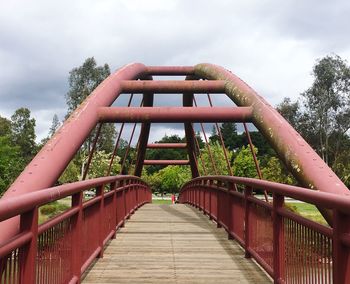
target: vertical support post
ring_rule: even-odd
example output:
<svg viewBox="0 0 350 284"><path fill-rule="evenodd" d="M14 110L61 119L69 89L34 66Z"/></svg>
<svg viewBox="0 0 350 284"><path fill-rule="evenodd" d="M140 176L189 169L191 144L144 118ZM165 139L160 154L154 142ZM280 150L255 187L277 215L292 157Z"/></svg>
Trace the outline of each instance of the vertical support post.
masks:
<svg viewBox="0 0 350 284"><path fill-rule="evenodd" d="M136 160L135 166L135 170L134 172L135 176L141 176L142 172L143 164L146 152L147 145L149 137L150 130L151 124L149 123L142 123L140 132L137 155ZM146 93L144 94L143 95L143 107L149 107L153 106L154 94L152 93ZM147 79L152 80L152 76Z"/></svg>
<svg viewBox="0 0 350 284"><path fill-rule="evenodd" d="M217 228L221 228L222 226L220 222L221 222L221 210L222 212L221 207L222 205L220 201L221 192L220 191L218 188L219 188L219 181L217 181L217 187L218 187L216 191L217 191Z"/></svg>
<svg viewBox="0 0 350 284"><path fill-rule="evenodd" d="M198 164L196 156L195 146L195 142L196 138L194 134L194 131L192 123L184 123L185 134L189 159L190 163L192 178L200 176L199 175ZM186 107L192 107L193 105L193 100L194 96L193 93L184 93L183 96L183 106ZM187 80L191 77L186 77L186 81Z"/></svg>
<svg viewBox="0 0 350 284"><path fill-rule="evenodd" d="M77 283L80 283L81 277L81 268L82 264L81 253L82 249L81 244L82 231L83 219L83 209L82 205L83 197L83 191L77 193L72 196L72 208L79 207L79 211L72 218L72 260L71 259L72 267L72 271L73 275L77 278Z"/></svg>
<svg viewBox="0 0 350 284"><path fill-rule="evenodd" d="M342 243L342 235L350 233L350 220L349 216L335 209L333 211L333 283L346 284L350 278L350 248L346 246Z"/></svg>
<svg viewBox="0 0 350 284"><path fill-rule="evenodd" d="M111 172L113 162L118 149L119 144L120 140L124 127L125 123L123 122L121 125L118 135L113 152L111 158L108 170L106 176L109 176ZM130 107L133 98L133 94L131 94L129 100L128 105L126 106Z"/></svg>
<svg viewBox="0 0 350 284"><path fill-rule="evenodd" d="M124 185L125 187L125 181L123 180L121 180L119 184L119 187L122 188L122 199L124 210L124 216L120 216L122 217L121 220L123 220L121 226L119 227L123 227L125 226L126 210L126 205L125 190ZM121 203L120 206L122 205Z"/></svg>
<svg viewBox="0 0 350 284"><path fill-rule="evenodd" d="M243 122L243 124L248 141L253 158L255 165L257 173L259 177L259 179L263 179L261 170L260 169L258 161L255 153L253 144L248 130L247 126L245 122ZM264 190L264 195L266 203L267 202L269 202L268 200L268 196L266 190Z"/></svg>
<svg viewBox="0 0 350 284"><path fill-rule="evenodd" d="M231 194L230 193L231 190L237 191L236 186L234 183L229 183L228 186L228 203L229 201L228 210L228 225L227 223L228 231L228 239L233 239L233 237L231 233L233 230L233 223L234 219L232 215L232 208L233 208L232 204L232 200L233 198Z"/></svg>
<svg viewBox="0 0 350 284"><path fill-rule="evenodd" d="M20 283L36 283L36 263L37 249L38 227L38 208L36 207L31 210L22 214L20 218L20 232L31 231L32 235L31 241L23 247L21 248L20 253Z"/></svg>
<svg viewBox="0 0 350 284"><path fill-rule="evenodd" d="M104 185L100 186L99 185L96 189L96 196L101 196L101 198L99 202L99 215L98 213L99 219L99 233L98 231L99 237L99 245L101 249L100 252L97 257L100 258L104 257L103 256L103 251L104 245L103 247L104 233L104 222L105 218L104 213Z"/></svg>
<svg viewBox="0 0 350 284"><path fill-rule="evenodd" d="M250 187L246 187L245 190L244 194L245 214L245 219L244 228L245 236L244 234L245 246L245 258L250 258L251 256L250 251L249 253L250 245L250 216L249 218L250 212L250 202L248 199L248 197L252 196L252 188Z"/></svg>
<svg viewBox="0 0 350 284"><path fill-rule="evenodd" d="M114 223L113 232L114 230L113 236L112 234L112 239L115 239L116 237L116 229L118 221L117 214L117 195L116 190L117 186L117 182L112 182L110 185L110 190L113 191L113 198L112 202L113 206L113 210L115 213L113 217Z"/></svg>
<svg viewBox="0 0 350 284"><path fill-rule="evenodd" d="M284 251L285 253L284 245L285 247L283 217L278 214L278 210L282 208L284 203L284 196L273 193L273 210L272 214L273 224L273 263L274 279L274 283L282 283L285 277L284 275L285 265L285 256Z"/></svg>
<svg viewBox="0 0 350 284"><path fill-rule="evenodd" d="M96 135L93 142L92 149L90 151L87 163L83 173L82 180L85 180L88 172L89 170L93 155L95 151L98 140L101 130L103 124L101 122L98 126L97 130Z"/></svg>

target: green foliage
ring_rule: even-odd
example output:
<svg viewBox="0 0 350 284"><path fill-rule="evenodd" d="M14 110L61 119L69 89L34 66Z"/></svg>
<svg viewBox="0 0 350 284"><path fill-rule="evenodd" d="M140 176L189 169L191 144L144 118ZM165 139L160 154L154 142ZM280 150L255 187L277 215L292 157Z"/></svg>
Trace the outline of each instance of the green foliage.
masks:
<svg viewBox="0 0 350 284"><path fill-rule="evenodd" d="M95 59L92 57L86 59L84 63L80 66L72 69L69 73L69 90L66 95L66 97L68 108L68 112L69 114L76 109L87 96L106 78L110 75L110 69L107 63L103 66L97 66Z"/></svg>
<svg viewBox="0 0 350 284"><path fill-rule="evenodd" d="M168 166L148 176L146 171L143 170L142 177L151 187L153 192L170 193L174 193L178 192L182 185L186 182L191 179L191 173L189 167L179 166Z"/></svg>
<svg viewBox="0 0 350 284"><path fill-rule="evenodd" d="M61 203L57 201L55 201L40 207L40 211L41 215L44 215L44 217L42 221L44 221L66 211L69 207L68 205Z"/></svg>
<svg viewBox="0 0 350 284"><path fill-rule="evenodd" d="M6 118L0 116L0 136L10 136L11 134L11 121Z"/></svg>
<svg viewBox="0 0 350 284"><path fill-rule="evenodd" d="M66 95L66 101L68 106L68 110L67 117L89 96L100 83L110 75L110 69L108 64L101 66L97 66L95 59L92 57L86 59L84 63L80 66L71 70L69 74L69 89ZM105 123L102 127L100 134L100 139L98 140L97 149L101 151L112 152L114 143L113 141L115 137L116 133L114 125ZM96 127L87 139L83 145L83 151L90 151L92 146L92 142L96 134Z"/></svg>
<svg viewBox="0 0 350 284"><path fill-rule="evenodd" d="M187 151L182 149L151 149L146 152L146 159L157 160L180 160L187 159ZM165 135L161 140L154 142L157 143L181 143L185 142L185 138L181 138L177 135L173 135L169 136ZM148 174L152 174L160 170L166 166L148 166L147 169Z"/></svg>
<svg viewBox="0 0 350 284"><path fill-rule="evenodd" d="M7 136L0 136L0 197L3 193L19 174L23 169L25 164L21 155L19 146L13 146L9 137Z"/></svg>
<svg viewBox="0 0 350 284"><path fill-rule="evenodd" d="M59 179L59 183L63 184L64 183L74 182L80 180L81 180L83 171L86 165L88 158L88 153L82 153L71 161L65 170L62 174ZM88 179L105 176L108 171L110 160L112 155L103 151L96 151L93 156L86 179ZM115 175L119 174L121 165L119 163L121 158L115 155L110 175Z"/></svg>
<svg viewBox="0 0 350 284"><path fill-rule="evenodd" d="M25 108L18 108L15 112L11 117L11 122L12 138L13 144L18 146L20 149L21 156L27 163L31 160L33 156L36 152L36 148L35 137L36 139L35 130L35 119L31 118L31 114L29 109Z"/></svg>
<svg viewBox="0 0 350 284"><path fill-rule="evenodd" d="M49 133L49 137L52 137L58 129L60 126L61 125L58 117L57 114L54 114L52 121L51 128L50 126Z"/></svg>
<svg viewBox="0 0 350 284"><path fill-rule="evenodd" d="M324 161L331 165L332 163L332 157L330 157L331 147L329 139L331 135L336 133L341 135L347 132L350 127L350 68L345 60L336 55L331 55L318 60L313 69L314 82L311 87L302 94L305 109L304 118L305 127L304 136L315 145Z"/></svg>
<svg viewBox="0 0 350 284"><path fill-rule="evenodd" d="M68 165L58 180L60 184L69 183L77 181L80 179L80 168L78 163L76 159L73 159Z"/></svg>
<svg viewBox="0 0 350 284"><path fill-rule="evenodd" d="M210 143L210 153L208 147L205 147L205 148L201 150L201 154L205 169L206 169L207 175L229 175L229 172L224 153L223 149L221 145L218 141L214 141L216 142ZM199 171L204 174L204 172L205 172L200 159L198 157L199 163ZM226 149L228 157L229 162L231 161L233 153L227 149ZM215 164L215 168L213 165L211 161L211 155L213 158L213 160ZM216 167L217 173L215 170Z"/></svg>
<svg viewBox="0 0 350 284"><path fill-rule="evenodd" d="M256 168L254 162L253 156L252 156L250 148L248 147L243 146L236 157L233 162L233 171L235 176L246 177L257 178L257 173ZM257 154L258 150L255 146L254 148L255 154L256 152Z"/></svg>
<svg viewBox="0 0 350 284"><path fill-rule="evenodd" d="M290 185L296 184L296 182L294 178L288 172L284 166L280 161L280 160L275 157L271 157L268 161L266 166L262 168L262 173L263 179L275 182L287 184L292 184Z"/></svg>

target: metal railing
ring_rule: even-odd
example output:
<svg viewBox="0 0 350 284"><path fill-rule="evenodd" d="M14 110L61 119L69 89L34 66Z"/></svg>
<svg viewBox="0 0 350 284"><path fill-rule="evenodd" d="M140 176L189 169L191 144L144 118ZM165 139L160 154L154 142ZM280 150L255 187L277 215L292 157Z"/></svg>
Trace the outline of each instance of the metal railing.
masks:
<svg viewBox="0 0 350 284"><path fill-rule="evenodd" d="M54 187L16 197L0 200L0 222L13 218L20 218L20 225L19 232L12 238L5 243L0 244L0 283L79 283L82 275L96 257L102 257L104 247L109 240L115 237L117 229L123 226L126 219L139 207L146 203L151 201L151 192L147 184L137 177L131 176L113 176L93 179ZM63 198L71 196L71 207L62 213L42 224L38 224L38 207ZM83 191L94 189L97 196L85 201L83 197Z"/></svg>
<svg viewBox="0 0 350 284"><path fill-rule="evenodd" d="M228 233L229 238L233 238L244 248L246 258L253 257L269 275L273 278L275 283L350 283L350 197L314 191L304 188L275 183L256 179L221 176L198 177L184 185L180 191L179 202L192 204L217 222L218 227L223 227ZM333 228L319 224L294 213L284 207L284 197L288 197L315 205L322 208L332 209L333 214ZM265 190L274 198L272 203L265 202L253 196L255 190Z"/></svg>

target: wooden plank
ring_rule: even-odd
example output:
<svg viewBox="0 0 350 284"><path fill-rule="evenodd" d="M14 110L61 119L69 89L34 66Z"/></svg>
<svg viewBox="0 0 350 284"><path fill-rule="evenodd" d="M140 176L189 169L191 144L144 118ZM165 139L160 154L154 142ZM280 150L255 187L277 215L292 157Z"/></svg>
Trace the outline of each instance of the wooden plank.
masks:
<svg viewBox="0 0 350 284"><path fill-rule="evenodd" d="M227 239L227 233L222 229L217 229L215 224L200 212L192 207L180 204L172 205L161 205L147 204L138 210L118 233L116 239L111 241L104 253L104 257L98 260L92 268L87 273L83 283L225 283L272 283L271 279L250 259L245 259L243 251L236 242Z"/></svg>

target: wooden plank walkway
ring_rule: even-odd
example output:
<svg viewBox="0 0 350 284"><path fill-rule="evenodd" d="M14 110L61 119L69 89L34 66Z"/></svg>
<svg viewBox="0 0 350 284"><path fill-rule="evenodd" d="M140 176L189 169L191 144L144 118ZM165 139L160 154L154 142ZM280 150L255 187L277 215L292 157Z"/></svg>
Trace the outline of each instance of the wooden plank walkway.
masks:
<svg viewBox="0 0 350 284"><path fill-rule="evenodd" d="M211 221L199 211L189 206L180 204L172 205L163 205L147 204L139 209L127 222L124 228L118 231L116 239L111 241L104 253L104 257L98 260L86 275L83 283L272 283L271 279L250 259L245 259L243 250L233 241L227 239L227 233L222 229L217 229L216 224Z"/></svg>

